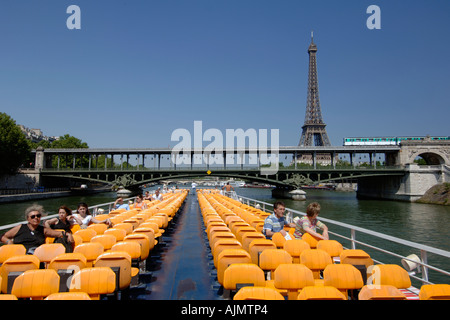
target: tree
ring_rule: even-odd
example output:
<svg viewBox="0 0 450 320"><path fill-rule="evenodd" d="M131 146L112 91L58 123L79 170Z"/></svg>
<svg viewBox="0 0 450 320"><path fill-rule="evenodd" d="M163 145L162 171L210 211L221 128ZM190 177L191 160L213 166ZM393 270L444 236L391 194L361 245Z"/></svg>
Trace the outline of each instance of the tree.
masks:
<svg viewBox="0 0 450 320"><path fill-rule="evenodd" d="M57 140L52 142L50 148L74 149L81 148L88 148L88 144L77 138L69 135L70 134L66 134ZM74 155L71 156L67 155L67 156L60 159L60 168L71 167L73 164ZM81 157L76 157L75 162L77 167L82 167L82 163L87 163L88 159L87 156L79 156ZM52 162L52 167L57 168L57 160L55 157Z"/></svg>
<svg viewBox="0 0 450 320"><path fill-rule="evenodd" d="M9 115L0 112L0 175L9 174L14 174L17 170L29 157L31 149L29 144L27 141L25 136L15 122Z"/></svg>

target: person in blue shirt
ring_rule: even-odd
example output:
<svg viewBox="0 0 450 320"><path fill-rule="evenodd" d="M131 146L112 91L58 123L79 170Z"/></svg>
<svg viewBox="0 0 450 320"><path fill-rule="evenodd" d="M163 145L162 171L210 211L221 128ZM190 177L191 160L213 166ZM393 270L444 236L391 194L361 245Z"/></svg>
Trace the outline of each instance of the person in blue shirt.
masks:
<svg viewBox="0 0 450 320"><path fill-rule="evenodd" d="M127 210L128 212L130 209L129 205L125 203L124 205L123 200L123 198L122 197L118 197L114 203L113 205L113 209L122 209L122 208Z"/></svg>
<svg viewBox="0 0 450 320"><path fill-rule="evenodd" d="M263 232L267 239L271 239L274 233L280 232L284 236L286 236L286 231L283 229L285 225L294 228L296 224L287 222L284 216L285 209L285 205L282 201L277 201L274 205L274 213L270 215L265 219L263 228Z"/></svg>

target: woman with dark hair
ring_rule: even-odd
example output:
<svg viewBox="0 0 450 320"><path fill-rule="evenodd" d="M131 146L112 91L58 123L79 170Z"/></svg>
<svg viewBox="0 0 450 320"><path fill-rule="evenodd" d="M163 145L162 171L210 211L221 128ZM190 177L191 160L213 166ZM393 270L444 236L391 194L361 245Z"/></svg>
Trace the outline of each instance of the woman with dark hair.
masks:
<svg viewBox="0 0 450 320"><path fill-rule="evenodd" d="M71 227L73 219L72 212L67 206L64 205L59 207L58 211L59 217L47 220L44 222L44 226L48 228L55 229L62 229L70 233L71 231Z"/></svg>
<svg viewBox="0 0 450 320"><path fill-rule="evenodd" d="M80 203L78 204L77 213L73 215L73 219L75 223L79 224L81 228L87 228L88 225L93 223L97 224L100 223L104 223L111 227L112 224L110 220L110 219L103 220L101 221L97 220L92 216L86 203Z"/></svg>
<svg viewBox="0 0 450 320"><path fill-rule="evenodd" d="M43 207L39 205L32 205L25 210L25 216L27 220L27 223L17 225L7 232L1 237L1 241L6 244L22 244L25 246L27 254L33 254L36 248L45 243L45 238L48 237L61 238L67 235L68 241L73 242L73 238L71 234L60 230L56 230L40 225L41 218L44 213Z"/></svg>

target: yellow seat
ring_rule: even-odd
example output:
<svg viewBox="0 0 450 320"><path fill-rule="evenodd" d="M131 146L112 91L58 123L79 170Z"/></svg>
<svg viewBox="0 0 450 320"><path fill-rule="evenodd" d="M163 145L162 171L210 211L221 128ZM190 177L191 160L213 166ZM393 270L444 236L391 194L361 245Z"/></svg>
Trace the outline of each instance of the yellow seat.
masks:
<svg viewBox="0 0 450 320"><path fill-rule="evenodd" d="M133 233L129 235L127 235L124 239L124 241L135 241L140 244L141 249L141 253L140 260L143 261L147 259L150 253L154 246L154 238L150 239L148 235L143 233ZM153 235L153 232L150 234Z"/></svg>
<svg viewBox="0 0 450 320"><path fill-rule="evenodd" d="M265 287L243 287L234 295L233 300L285 300L283 296L279 292L273 288Z"/></svg>
<svg viewBox="0 0 450 320"><path fill-rule="evenodd" d="M216 241L214 247L211 251L212 255L213 253L213 259L214 265L217 269L217 266L218 258L221 252L228 249L242 249L242 247L241 243L237 240L233 238L234 239L223 239Z"/></svg>
<svg viewBox="0 0 450 320"><path fill-rule="evenodd" d="M91 299L87 293L83 292L58 292L60 293L55 293L51 294L44 299L46 300L91 300Z"/></svg>
<svg viewBox="0 0 450 320"><path fill-rule="evenodd" d="M116 268L120 271L116 275L116 290L122 290L129 287L131 282L132 276L131 258L129 254L123 251L117 252L111 251L111 252L104 253L97 257L94 266L95 268L102 267Z"/></svg>
<svg viewBox="0 0 450 320"><path fill-rule="evenodd" d="M51 244L43 244L36 248L33 254L34 255L39 259L41 263L45 263L45 268L51 260L57 256L65 253L66 251L64 245L60 243L53 243Z"/></svg>
<svg viewBox="0 0 450 320"><path fill-rule="evenodd" d="M18 300L16 296L11 294L0 294L0 300Z"/></svg>
<svg viewBox="0 0 450 320"><path fill-rule="evenodd" d="M231 231L228 227L224 226L213 226L209 231L207 234L208 240L208 241L212 241L211 240L215 233L222 232L231 232Z"/></svg>
<svg viewBox="0 0 450 320"><path fill-rule="evenodd" d="M340 263L345 264L359 265L363 265L367 268L372 265L374 264L369 254L368 254L364 251L360 249L350 249L346 250L343 250L340 255Z"/></svg>
<svg viewBox="0 0 450 320"><path fill-rule="evenodd" d="M36 256L32 255L17 255L9 258L5 261L0 268L0 277L2 278L1 287L1 293L9 293L12 287L12 283L8 284L8 274L12 272L23 272L29 270L39 269L40 261Z"/></svg>
<svg viewBox="0 0 450 320"><path fill-rule="evenodd" d="M229 240L237 240L234 234L228 231L223 231L225 232L218 232L214 233L214 234L209 241L209 244L211 249L214 248L215 245L217 241L226 239Z"/></svg>
<svg viewBox="0 0 450 320"><path fill-rule="evenodd" d="M112 235L116 238L116 242L118 242L123 241L123 240L127 234L125 230L124 229L116 228L109 228L111 229L107 229L104 233L104 235Z"/></svg>
<svg viewBox="0 0 450 320"><path fill-rule="evenodd" d="M279 232L275 232L277 233L274 233L271 240L272 240L278 249L282 249L286 240L284 236Z"/></svg>
<svg viewBox="0 0 450 320"><path fill-rule="evenodd" d="M242 241L241 241L243 249L247 251L249 251L249 247L251 243L252 242L257 239L262 239L260 240L266 239L264 235L262 233L258 232L247 232L242 235Z"/></svg>
<svg viewBox="0 0 450 320"><path fill-rule="evenodd" d="M337 262L338 259L343 250L343 248L342 244L335 240L319 240L317 244L317 249L323 250L329 253L332 259Z"/></svg>
<svg viewBox="0 0 450 320"><path fill-rule="evenodd" d="M133 230L137 228L141 223L142 222L137 219L133 218L128 218L124 220L123 219L122 223L127 223L132 225L133 226ZM115 225L114 227L116 227Z"/></svg>
<svg viewBox="0 0 450 320"><path fill-rule="evenodd" d="M273 279L273 274L277 267L281 264L292 264L292 258L290 254L286 251L282 249L265 249L260 255L259 265L262 270L270 272L270 279Z"/></svg>
<svg viewBox="0 0 450 320"><path fill-rule="evenodd" d="M309 286L303 288L297 298L299 300L346 300L346 298L339 290L334 287L328 286Z"/></svg>
<svg viewBox="0 0 450 320"><path fill-rule="evenodd" d="M434 284L432 285L422 285L422 286L419 293L419 299L422 300L450 300L450 285L448 284Z"/></svg>
<svg viewBox="0 0 450 320"><path fill-rule="evenodd" d="M70 292L84 292L88 294L91 299L100 300L100 295L113 293L115 291L116 283L116 276L114 272L108 267L97 267L95 268L85 268L79 271L72 277L70 287Z"/></svg>
<svg viewBox="0 0 450 320"><path fill-rule="evenodd" d="M305 266L301 264L291 264L279 264L274 273L274 288L281 290L287 290L288 294L288 300L296 300L298 296L298 291L305 287L310 286L314 286L314 279L312 271Z"/></svg>
<svg viewBox="0 0 450 320"><path fill-rule="evenodd" d="M80 253L66 253L59 255L52 259L48 266L48 269L53 269L57 271L60 270L75 270L75 272L86 267L87 260L84 254Z"/></svg>
<svg viewBox="0 0 450 320"><path fill-rule="evenodd" d="M235 263L237 264L232 264L225 270L224 275L224 281L223 285L224 289L231 290L238 290L244 286L249 286L264 287L266 284L265 278L263 270L254 264L250 263Z"/></svg>
<svg viewBox="0 0 450 320"><path fill-rule="evenodd" d="M309 245L306 241L298 239L293 239L291 240L287 240L284 244L283 249L289 253L292 257L293 259L293 263L295 263L299 264L300 262L300 257L301 253L305 250L310 249Z"/></svg>
<svg viewBox="0 0 450 320"><path fill-rule="evenodd" d="M26 253L26 247L21 244L8 244L0 246L0 265L4 263L7 259L13 256L20 255L25 255Z"/></svg>
<svg viewBox="0 0 450 320"><path fill-rule="evenodd" d="M256 231L256 229L250 226L246 227L241 227L237 229L235 235L237 240L242 244L243 240L243 236L248 233L253 233L260 234L260 233Z"/></svg>
<svg viewBox="0 0 450 320"><path fill-rule="evenodd" d="M324 282L324 286L331 286L336 288L342 292L347 300L348 294L348 290L357 289L361 289L364 285L362 277L361 272L352 265L348 264L329 264L325 269L323 273Z"/></svg>
<svg viewBox="0 0 450 320"><path fill-rule="evenodd" d="M81 229L75 232L74 234L81 237L84 244L85 243L90 242L90 241L93 237L97 235L97 233L95 230L86 228L87 229Z"/></svg>
<svg viewBox="0 0 450 320"><path fill-rule="evenodd" d="M234 263L251 263L251 258L249 254L245 250L241 249L226 249L221 252L218 257L217 266L217 277L219 284L223 285L224 273L228 266Z"/></svg>
<svg viewBox="0 0 450 320"><path fill-rule="evenodd" d="M256 239L250 243L248 253L249 251L252 261L253 264L259 265L259 261L260 255L264 250L269 249L276 249L275 245L271 240L267 239Z"/></svg>
<svg viewBox="0 0 450 320"><path fill-rule="evenodd" d="M87 227L87 229L93 229L96 233L97 235L101 235L107 230L108 226L106 224L102 223L95 223L97 224L92 224ZM95 219L99 220L97 215ZM108 218L107 216L106 220Z"/></svg>
<svg viewBox="0 0 450 320"><path fill-rule="evenodd" d="M144 222L138 227L141 228L149 228L153 230L154 232L155 239L156 239L162 235L162 233L160 229L159 228L158 224L154 222Z"/></svg>
<svg viewBox="0 0 450 320"><path fill-rule="evenodd" d="M132 260L137 262L140 261L141 253L141 244L135 241L121 241L123 242L116 243L111 249L112 252L122 251L127 252L130 256Z"/></svg>
<svg viewBox="0 0 450 320"><path fill-rule="evenodd" d="M325 269L329 265L333 263L330 255L325 251L318 249L307 249L302 252L300 256L300 263L303 264L310 269L313 273L315 279L320 279L320 271Z"/></svg>
<svg viewBox="0 0 450 320"><path fill-rule="evenodd" d="M391 285L399 289L405 289L411 287L411 281L408 272L404 269L398 265L392 264L380 264L374 266L372 270L372 284L379 285Z"/></svg>
<svg viewBox="0 0 450 320"><path fill-rule="evenodd" d="M100 234L102 235L98 235L92 238L90 242L92 243L97 242L101 244L104 248L104 252L111 250L112 246L116 244L117 241L115 236L114 236L110 234Z"/></svg>
<svg viewBox="0 0 450 320"><path fill-rule="evenodd" d="M311 249L315 249L317 248L317 244L319 240L322 240L319 238L317 238L308 233L304 233L302 236L302 240L306 241L310 246Z"/></svg>
<svg viewBox="0 0 450 320"><path fill-rule="evenodd" d="M83 254L86 258L86 266L88 267L92 267L93 263L100 254L104 253L104 249L103 245L97 242L92 242L94 243L84 243L75 247L74 252L75 253L79 253Z"/></svg>
<svg viewBox="0 0 450 320"><path fill-rule="evenodd" d="M55 270L51 269L40 269L38 270L28 270L23 273L16 278L13 285L11 293L18 298L29 298L39 300L44 298L51 294L59 291L59 277Z"/></svg>
<svg viewBox="0 0 450 320"><path fill-rule="evenodd" d="M358 295L358 300L407 300L406 296L398 289L393 286L389 285L364 285Z"/></svg>

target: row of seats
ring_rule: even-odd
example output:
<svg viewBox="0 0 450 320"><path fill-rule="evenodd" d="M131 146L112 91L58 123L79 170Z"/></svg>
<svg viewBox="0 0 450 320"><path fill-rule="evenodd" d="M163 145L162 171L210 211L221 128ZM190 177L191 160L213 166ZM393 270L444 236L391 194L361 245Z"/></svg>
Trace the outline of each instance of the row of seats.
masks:
<svg viewBox="0 0 450 320"><path fill-rule="evenodd" d="M213 258L219 284L225 289L237 292L233 299L281 298L294 299L337 299L348 300L348 292L359 292L355 299L365 300L386 299L406 299L405 291L412 286L408 273L398 265L374 265L373 261L365 251L344 249L337 240L319 240L307 235L303 239L287 240L281 236L271 240L266 239L257 228L261 215L258 209L251 209L237 201L218 194L198 191L198 197ZM436 294L450 288L448 285L423 286L418 298L443 298L446 294Z"/></svg>
<svg viewBox="0 0 450 320"><path fill-rule="evenodd" d="M151 252L186 198L187 191L174 194L169 194L161 201L152 201L150 206L145 210L132 209L128 211L122 210L113 211L96 218L101 219L110 219L113 223L112 228L107 228L105 224L93 224L86 228L75 231L73 235L75 241L73 253L66 253L63 244L53 243L52 239L47 239L46 243L37 248L33 255L25 255L25 246L18 244L11 244L0 247L0 286L1 290L0 299L20 298L43 299L98 299L103 295L113 295L120 297L119 292L126 290L138 283L140 274L145 272L146 266Z"/></svg>

